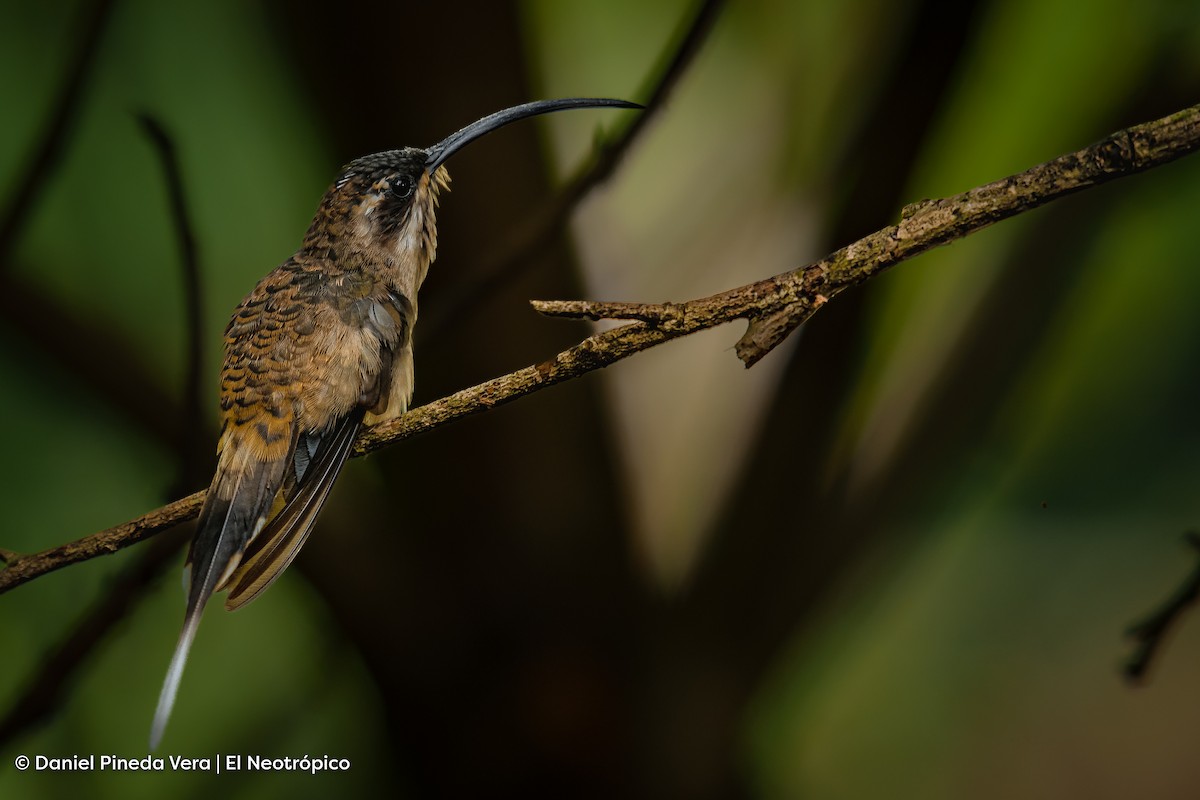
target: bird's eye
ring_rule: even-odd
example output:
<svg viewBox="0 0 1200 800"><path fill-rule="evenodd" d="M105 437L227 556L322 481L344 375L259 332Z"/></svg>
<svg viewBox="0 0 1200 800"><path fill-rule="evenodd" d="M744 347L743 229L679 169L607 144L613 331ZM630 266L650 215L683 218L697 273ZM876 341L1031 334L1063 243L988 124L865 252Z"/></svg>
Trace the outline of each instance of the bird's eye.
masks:
<svg viewBox="0 0 1200 800"><path fill-rule="evenodd" d="M413 193L415 185L413 180L410 176L401 174L396 176L389 181L389 193L398 198L403 200L409 198Z"/></svg>

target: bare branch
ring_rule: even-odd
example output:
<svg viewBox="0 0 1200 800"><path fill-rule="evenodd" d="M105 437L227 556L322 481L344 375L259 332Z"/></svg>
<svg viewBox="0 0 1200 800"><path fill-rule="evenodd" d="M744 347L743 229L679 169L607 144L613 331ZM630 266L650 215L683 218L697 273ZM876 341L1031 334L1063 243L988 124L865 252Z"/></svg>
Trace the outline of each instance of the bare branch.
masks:
<svg viewBox="0 0 1200 800"><path fill-rule="evenodd" d="M1200 106L1194 106L1163 118L1120 131L1085 149L1068 154L1005 179L945 199L920 201L904 207L900 224L872 234L816 263L783 277L778 290L781 297L796 299L783 304L781 309L753 315L749 328L737 345L737 354L749 368L816 311L804 300L830 299L842 290L863 281L894 264L1071 193L1159 166L1195 151L1200 145ZM769 281L754 285L769 292Z"/></svg>
<svg viewBox="0 0 1200 800"><path fill-rule="evenodd" d="M1161 119L1118 132L1096 144L1005 179L948 198L924 201L905 207L900 223L869 235L821 260L787 273L701 299L667 305L541 303L543 309L587 311L650 309L661 313L653 323L637 322L594 335L548 360L489 381L410 411L401 418L363 430L355 444L354 455L361 455L609 365L631 355L670 340L739 319L752 321L737 346L737 355L751 367L801 322L839 293L904 260L1071 193L1159 166L1200 149L1200 104ZM0 593L50 571L132 544L197 514L204 496L201 492L99 534L38 554L15 558L0 574Z"/></svg>
<svg viewBox="0 0 1200 800"><path fill-rule="evenodd" d="M99 556L113 553L197 516L206 492L200 491L117 526L67 544L29 555L10 554L7 565L0 573L0 594L51 571Z"/></svg>
<svg viewBox="0 0 1200 800"><path fill-rule="evenodd" d="M1136 683L1144 679L1154 658L1166 636L1179 620L1184 612L1195 603L1200 593L1200 562L1189 577L1162 606L1145 619L1130 627L1128 634L1136 643L1135 650L1122 669L1128 681ZM1185 536L1185 540L1192 548L1195 554L1200 555L1200 533L1189 531Z"/></svg>
<svg viewBox="0 0 1200 800"><path fill-rule="evenodd" d="M203 301L197 243L187 206L182 174L173 140L157 119L148 113L140 113L138 120L157 152L163 169L180 252L186 340L184 354L186 367L180 415L181 476L182 488L195 485L192 481L200 465L205 463L204 455L208 430L200 421L206 418L203 411L202 374L204 358Z"/></svg>
<svg viewBox="0 0 1200 800"><path fill-rule="evenodd" d="M655 304L624 302L572 301L545 301L535 300L530 303L539 313L549 316L597 321L604 319L636 320L660 327L681 323L686 310L684 304Z"/></svg>
<svg viewBox="0 0 1200 800"><path fill-rule="evenodd" d="M0 270L6 265L13 246L36 205L38 196L44 189L61 156L75 118L98 45L114 4L112 0L96 0L81 21L79 41L51 114L37 140L36 153L27 160L28 167L8 202L4 218L0 222Z"/></svg>
<svg viewBox="0 0 1200 800"><path fill-rule="evenodd" d="M0 317L26 336L29 346L44 353L70 374L83 381L145 431L167 445L174 446L177 436L173 419L168 423L161 411L174 405L173 400L158 388L133 357L133 350L111 330L76 319L65 311L57 299L29 283L7 276L13 269L12 249L61 160L92 72L99 44L115 4L112 0L94 0L81 16L78 41L66 67L63 83L34 149L27 160L28 168L18 180L0 221L0 298ZM114 368L114 362L121 362L121 369Z"/></svg>

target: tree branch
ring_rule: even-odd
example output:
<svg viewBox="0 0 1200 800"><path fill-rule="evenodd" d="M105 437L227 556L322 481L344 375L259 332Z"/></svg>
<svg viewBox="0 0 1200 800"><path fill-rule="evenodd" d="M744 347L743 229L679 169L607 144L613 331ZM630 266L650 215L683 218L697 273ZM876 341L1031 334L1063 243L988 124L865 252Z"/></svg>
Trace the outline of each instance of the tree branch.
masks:
<svg viewBox="0 0 1200 800"><path fill-rule="evenodd" d="M944 199L923 201L904 207L899 224L875 232L817 262L783 274L705 298L682 303L659 305L568 302L535 302L535 308L547 313L597 318L637 310L649 319L596 334L546 361L491 380L413 410L398 419L363 430L356 441L353 454L361 455L604 367L655 345L738 319L750 319L750 326L737 344L737 354L749 368L834 296L894 265L933 248L967 236L990 225L1080 190L1156 167L1200 149L1200 108L1199 104L1164 118L1123 130L1091 146L1002 180ZM196 515L203 500L202 491L119 526L42 553L13 558L0 574L0 593L61 567L123 548Z"/></svg>
<svg viewBox="0 0 1200 800"><path fill-rule="evenodd" d="M1192 573L1164 604L1146 618L1129 628L1128 636L1136 641L1136 648L1122 669L1126 679L1132 683L1139 683L1144 679L1154 658L1166 636L1187 609L1195 603L1200 593L1200 562ZM1196 554L1200 556L1200 533L1189 531L1184 538Z"/></svg>
<svg viewBox="0 0 1200 800"><path fill-rule="evenodd" d="M7 550L6 566L0 573L0 593L54 570L99 556L113 553L197 516L207 491L200 491L143 515L133 520L72 542L31 555L20 555Z"/></svg>
<svg viewBox="0 0 1200 800"><path fill-rule="evenodd" d="M200 471L206 463L205 455L208 429L200 422L205 418L202 393L204 357L203 302L197 241L188 211L182 173L173 139L155 117L147 113L139 113L138 120L160 159L180 251L186 341L183 356L186 365L182 398L179 408L180 430L180 490L193 487L201 477Z"/></svg>
<svg viewBox="0 0 1200 800"><path fill-rule="evenodd" d="M42 132L37 138L36 152L27 162L29 166L8 202L4 218L0 222L0 271L8 264L12 248L35 207L40 194L48 185L50 177L57 166L77 113L82 105L81 100L100 40L114 5L113 0L96 0L81 21L79 40L56 101Z"/></svg>
<svg viewBox="0 0 1200 800"><path fill-rule="evenodd" d="M900 223L870 235L815 264L747 288L793 300L782 304L782 308L751 315L751 324L735 349L748 368L762 358L817 309L806 301L825 300L899 262L1066 195L1173 161L1200 148L1200 106L1194 106L1166 117L1122 130L1087 148L1060 157L1013 176L948 198L911 203L902 210Z"/></svg>

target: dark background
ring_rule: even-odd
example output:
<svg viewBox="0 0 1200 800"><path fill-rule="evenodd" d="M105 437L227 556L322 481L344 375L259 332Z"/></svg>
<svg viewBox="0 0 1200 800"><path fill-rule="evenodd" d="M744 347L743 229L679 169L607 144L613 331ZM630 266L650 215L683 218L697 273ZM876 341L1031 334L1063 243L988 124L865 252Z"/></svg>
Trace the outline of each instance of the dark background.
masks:
<svg viewBox="0 0 1200 800"><path fill-rule="evenodd" d="M1199 626L1185 622L1144 689L1121 683L1122 631L1189 569L1179 534L1196 523L1199 480L1195 215L1200 203L1200 164L1190 159L1068 199L913 261L830 304L794 340L747 373L732 354L740 325L709 332L350 463L298 564L252 608L232 616L213 605L201 629L161 755L328 755L352 760L349 774L17 773L16 754L140 756L184 604L177 582L187 530L44 577L0 598L0 796L275 796L350 795L630 797L1194 797L1200 774L1193 747L1200 731ZM14 198L88 25L101 32L59 151L0 265L0 405L5 431L0 548L30 553L103 529L206 485L211 473L219 333L238 298L293 250L338 166L369 151L431 143L484 113L541 96L602 95L641 99L696 13L692 3L257 4L127 1L97 15L94 3L5 3L0 31L0 185ZM481 273L591 149L629 121L618 112L582 112L515 126L473 145L449 162L455 188L442 202L439 255L422 296L417 336L417 404L545 358L588 334L587 325L537 317L528 298L683 300L786 271L895 220L903 203L964 191L1195 102L1200 93L1200 12L1180 0L941 3L936 1L756 2L724 8L687 71L609 182L586 200L568 229L521 260L521 270L476 296ZM199 396L187 397L185 294L162 168L135 117L140 111L158 118L177 146L201 269L204 360Z"/></svg>

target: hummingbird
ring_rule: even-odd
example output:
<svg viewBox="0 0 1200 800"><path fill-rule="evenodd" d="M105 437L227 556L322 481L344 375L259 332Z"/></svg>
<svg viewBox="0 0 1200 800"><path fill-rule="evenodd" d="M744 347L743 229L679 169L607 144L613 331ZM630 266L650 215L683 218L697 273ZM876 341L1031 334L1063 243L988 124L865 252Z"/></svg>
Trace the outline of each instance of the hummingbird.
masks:
<svg viewBox="0 0 1200 800"><path fill-rule="evenodd" d="M351 160L327 190L297 252L258 283L235 310L224 334L224 359L220 375L221 431L217 447L218 464L199 517L187 561L188 585L184 624L161 691L149 741L152 752L162 739L205 605L216 591L228 590L225 607L233 611L254 599L286 569L305 542L361 427L401 416L408 408L414 383L412 335L417 316L417 293L435 257L437 245L436 212L440 191L450 189L444 161L468 143L516 120L562 110L605 107L642 109L638 104L607 98L566 98L526 103L485 116L428 148L401 148Z"/></svg>

